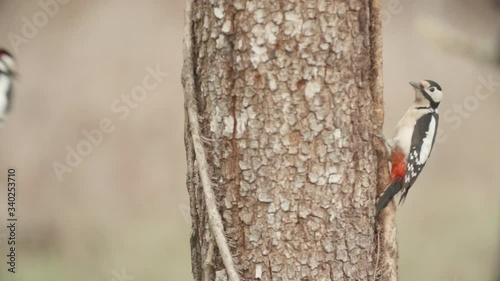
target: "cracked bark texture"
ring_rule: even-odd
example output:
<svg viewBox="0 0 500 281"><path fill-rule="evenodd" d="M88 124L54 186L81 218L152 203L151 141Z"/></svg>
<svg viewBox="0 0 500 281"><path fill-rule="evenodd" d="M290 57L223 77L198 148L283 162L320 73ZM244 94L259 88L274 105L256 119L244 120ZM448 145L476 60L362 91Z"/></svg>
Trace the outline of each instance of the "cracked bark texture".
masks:
<svg viewBox="0 0 500 281"><path fill-rule="evenodd" d="M382 95L372 91L370 32L371 10L367 0L280 0L272 1L230 0L193 1L192 27L193 59L196 104L214 189L230 246L242 280L374 280L376 243L374 218L378 162L377 153L371 133L379 134L382 120L374 110ZM224 280L223 265L209 229L204 199L188 124L186 138L188 177L192 219L192 267L195 280Z"/></svg>

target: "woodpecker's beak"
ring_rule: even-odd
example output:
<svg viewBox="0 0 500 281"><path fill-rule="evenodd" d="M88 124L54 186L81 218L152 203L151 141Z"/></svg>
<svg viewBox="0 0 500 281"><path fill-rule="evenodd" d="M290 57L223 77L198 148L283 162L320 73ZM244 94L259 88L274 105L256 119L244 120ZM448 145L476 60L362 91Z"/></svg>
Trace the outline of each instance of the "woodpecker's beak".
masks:
<svg viewBox="0 0 500 281"><path fill-rule="evenodd" d="M423 89L422 85L420 83L411 81L408 83L415 88L421 90Z"/></svg>

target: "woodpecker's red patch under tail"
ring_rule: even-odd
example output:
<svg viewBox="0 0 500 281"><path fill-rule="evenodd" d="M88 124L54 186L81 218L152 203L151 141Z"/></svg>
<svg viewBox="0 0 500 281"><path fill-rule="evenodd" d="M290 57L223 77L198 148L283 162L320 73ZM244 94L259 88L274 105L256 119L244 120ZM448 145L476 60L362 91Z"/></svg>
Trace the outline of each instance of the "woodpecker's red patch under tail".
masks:
<svg viewBox="0 0 500 281"><path fill-rule="evenodd" d="M405 175L406 171L406 156L402 150L398 145L397 147L392 150L391 155L391 161L392 165L391 172L391 176L389 182L390 183L396 180L397 181L402 181Z"/></svg>
<svg viewBox="0 0 500 281"><path fill-rule="evenodd" d="M391 162L392 164L390 180L390 184L384 192L379 198L376 204L376 213L378 217L378 215L382 209L384 209L398 192L402 189L403 185L403 181L406 171L406 157L404 153L401 148L398 146L392 150L391 155Z"/></svg>

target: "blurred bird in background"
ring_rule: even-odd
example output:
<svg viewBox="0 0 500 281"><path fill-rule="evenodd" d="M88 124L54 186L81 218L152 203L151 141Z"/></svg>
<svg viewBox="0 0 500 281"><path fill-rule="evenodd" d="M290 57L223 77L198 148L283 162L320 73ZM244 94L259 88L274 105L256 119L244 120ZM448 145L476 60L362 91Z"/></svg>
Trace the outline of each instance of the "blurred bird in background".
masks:
<svg viewBox="0 0 500 281"><path fill-rule="evenodd" d="M0 49L0 121L4 121L6 113L10 112L12 102L13 88L13 80L15 76L15 61L13 56L8 51L4 49Z"/></svg>

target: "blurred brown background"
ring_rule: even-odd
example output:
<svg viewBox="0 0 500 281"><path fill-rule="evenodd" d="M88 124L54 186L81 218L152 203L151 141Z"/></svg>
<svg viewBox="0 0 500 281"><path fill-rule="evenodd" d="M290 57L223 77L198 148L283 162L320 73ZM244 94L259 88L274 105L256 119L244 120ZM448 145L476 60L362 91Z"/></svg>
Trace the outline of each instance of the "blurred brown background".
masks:
<svg viewBox="0 0 500 281"><path fill-rule="evenodd" d="M185 168L183 137L183 96L180 80L182 49L184 0L113 0L69 1L63 4L48 0L0 0L0 45L10 50L17 56L21 76L17 82L13 111L0 134L0 198L6 198L6 167L15 166L18 171L18 262L16 275L7 273L5 261L6 245L5 241L6 199L0 200L0 280L92 280L115 281L147 280L192 281L190 270L188 198L185 188ZM487 0L435 1L385 0L384 7L386 133L391 135L393 127L414 98L408 80L434 79L442 85L446 95L441 107L440 140L428 165L404 206L398 211L401 281L421 280L434 281L492 280L498 266L500 218L499 201L500 165L499 134L500 102L500 67L488 61L500 34L500 10ZM101 121L106 118L112 121L114 132L103 135L102 143L91 146L91 151L59 178L54 170L54 163L66 164L67 149L75 149L88 139L83 132L98 129ZM147 66L169 74L140 101L127 105L129 113L126 117L116 110L148 74ZM480 99L476 91L482 80L496 81L481 89ZM36 30L28 30L31 23Z"/></svg>

